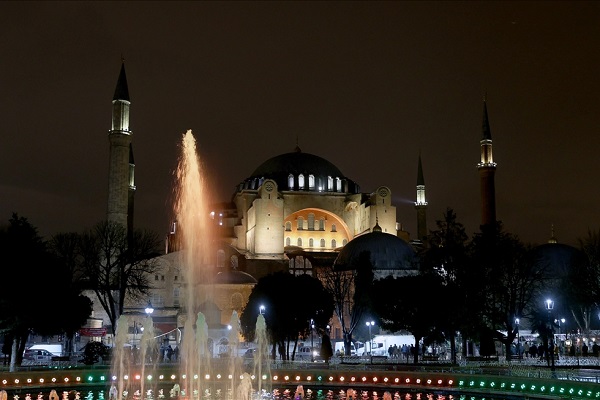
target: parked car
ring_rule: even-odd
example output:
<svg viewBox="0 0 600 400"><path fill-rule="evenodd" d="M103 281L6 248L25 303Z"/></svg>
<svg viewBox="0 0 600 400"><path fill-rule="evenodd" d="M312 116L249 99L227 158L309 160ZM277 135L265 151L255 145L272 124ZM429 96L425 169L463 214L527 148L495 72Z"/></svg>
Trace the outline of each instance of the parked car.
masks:
<svg viewBox="0 0 600 400"><path fill-rule="evenodd" d="M50 362L54 356L52 353L47 350L43 349L28 349L24 351L23 360L39 362Z"/></svg>
<svg viewBox="0 0 600 400"><path fill-rule="evenodd" d="M320 356L320 354L319 349L315 348L307 347L300 347L297 351L295 355L295 360L300 361L323 361L323 360Z"/></svg>

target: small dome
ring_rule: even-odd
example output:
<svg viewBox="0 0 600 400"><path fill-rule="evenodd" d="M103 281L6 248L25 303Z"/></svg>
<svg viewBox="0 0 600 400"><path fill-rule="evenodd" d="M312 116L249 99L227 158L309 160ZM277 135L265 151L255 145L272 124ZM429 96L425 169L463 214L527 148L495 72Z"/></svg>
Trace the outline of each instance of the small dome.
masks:
<svg viewBox="0 0 600 400"><path fill-rule="evenodd" d="M372 265L375 270L413 270L416 268L414 264L416 260L415 253L410 245L400 238L392 234L384 233L379 230L374 231L357 237L350 241L347 245L343 247L334 263L334 270L351 270L356 269L359 257L362 253L369 252Z"/></svg>
<svg viewBox="0 0 600 400"><path fill-rule="evenodd" d="M219 284L256 284L257 280L251 275L247 273L240 271L226 271L222 272L219 272L216 277L214 283Z"/></svg>
<svg viewBox="0 0 600 400"><path fill-rule="evenodd" d="M257 189L265 179L271 179L275 181L281 190L290 190L332 192L336 192L359 193L359 188L357 184L344 176L340 170L330 162L316 155L301 152L298 147L295 152L286 153L271 158L263 163L246 179L238 186L238 190L251 189ZM343 190L328 186L328 178L339 179L344 182L347 187ZM298 176L303 174L305 181L304 188L300 187ZM309 177L311 175L315 178L314 188L309 188ZM290 176L292 176L294 184L290 187Z"/></svg>

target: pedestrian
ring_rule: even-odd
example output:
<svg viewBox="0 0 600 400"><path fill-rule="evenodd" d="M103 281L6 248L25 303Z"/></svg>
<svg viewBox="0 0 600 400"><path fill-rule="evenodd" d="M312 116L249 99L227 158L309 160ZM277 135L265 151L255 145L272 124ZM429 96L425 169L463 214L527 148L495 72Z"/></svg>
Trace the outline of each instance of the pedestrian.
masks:
<svg viewBox="0 0 600 400"><path fill-rule="evenodd" d="M177 362L179 353L179 349L178 345L176 345L173 351L173 361Z"/></svg>
<svg viewBox="0 0 600 400"><path fill-rule="evenodd" d="M538 351L537 347L535 343L532 343L531 347L530 345L529 353L531 357L531 358L535 358L537 355L537 351Z"/></svg>
<svg viewBox="0 0 600 400"><path fill-rule="evenodd" d="M390 345L388 349L388 354L390 359L393 358L393 352L394 350L392 345Z"/></svg>

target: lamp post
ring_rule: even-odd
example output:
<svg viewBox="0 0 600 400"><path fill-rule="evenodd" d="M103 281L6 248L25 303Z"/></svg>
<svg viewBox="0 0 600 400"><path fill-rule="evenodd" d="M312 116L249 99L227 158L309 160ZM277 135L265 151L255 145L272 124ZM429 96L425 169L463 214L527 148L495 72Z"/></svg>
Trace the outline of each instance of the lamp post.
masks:
<svg viewBox="0 0 600 400"><path fill-rule="evenodd" d="M313 345L314 347L313 339L314 321L312 318L310 321L310 328L311 344L311 348L310 352L311 356L311 362L314 362L314 354Z"/></svg>
<svg viewBox="0 0 600 400"><path fill-rule="evenodd" d="M519 328L520 320L519 318L515 318L515 322L517 331L517 350L518 358L520 361L521 357L521 350L520 337L520 333Z"/></svg>
<svg viewBox="0 0 600 400"><path fill-rule="evenodd" d="M259 307L259 314L263 315L265 312L265 306L261 304Z"/></svg>
<svg viewBox="0 0 600 400"><path fill-rule="evenodd" d="M559 342L560 344L561 336L561 324L564 324L566 320L565 319L565 318L554 319L554 323L558 325L558 330ZM563 347L559 345L559 350Z"/></svg>
<svg viewBox="0 0 600 400"><path fill-rule="evenodd" d="M551 365L552 376L554 377L555 366L554 361L554 349L553 330L551 314L554 307L554 302L550 299L545 300L545 307L548 312L549 334L550 345L548 350L550 351Z"/></svg>
<svg viewBox="0 0 600 400"><path fill-rule="evenodd" d="M369 328L369 338L370 350L369 352L370 356L370 360L372 364L372 349L373 345L372 340L371 327L374 326L374 321L367 321L366 324Z"/></svg>

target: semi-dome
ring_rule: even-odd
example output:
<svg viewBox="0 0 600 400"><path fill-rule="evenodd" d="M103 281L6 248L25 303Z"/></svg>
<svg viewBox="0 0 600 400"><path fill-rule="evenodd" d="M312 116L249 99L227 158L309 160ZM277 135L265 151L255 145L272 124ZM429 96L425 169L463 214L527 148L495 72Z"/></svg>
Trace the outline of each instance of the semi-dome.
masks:
<svg viewBox="0 0 600 400"><path fill-rule="evenodd" d="M357 269L361 254L368 252L374 271L378 271L382 272L387 271L410 271L415 269L416 256L412 247L402 239L394 235L382 232L380 229L374 229L373 232L361 235L350 241L347 245L343 247L334 263L334 269L340 271Z"/></svg>
<svg viewBox="0 0 600 400"><path fill-rule="evenodd" d="M353 193L359 193L359 188L357 184L343 175L341 171L333 164L325 159L315 155L302 152L298 146L296 151L279 155L269 159L261 164L253 173L238 186L238 191L248 189L253 190L258 189L264 180L271 179L277 183L279 190L290 191L307 191Z"/></svg>

